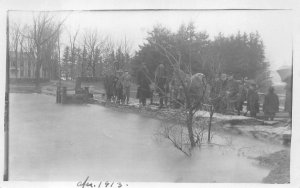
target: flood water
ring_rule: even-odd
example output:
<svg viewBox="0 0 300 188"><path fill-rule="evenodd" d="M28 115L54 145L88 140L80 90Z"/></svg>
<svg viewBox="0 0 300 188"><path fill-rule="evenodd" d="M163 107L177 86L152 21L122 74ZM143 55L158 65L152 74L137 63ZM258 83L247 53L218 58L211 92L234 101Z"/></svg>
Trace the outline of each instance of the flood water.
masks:
<svg viewBox="0 0 300 188"><path fill-rule="evenodd" d="M174 148L171 143L166 140L158 142L155 137L155 133L160 125L159 121L135 114L118 112L98 105L65 105L55 104L55 97L39 94L10 94L10 180L59 181L78 181L83 180L88 176L93 180L128 181L181 182L260 182L268 174L270 170L258 166L254 160L247 158L247 156L257 156L280 150L281 146L261 142L251 138L247 138L231 135L226 135L232 142L232 147L204 147L196 151L190 159Z"/></svg>

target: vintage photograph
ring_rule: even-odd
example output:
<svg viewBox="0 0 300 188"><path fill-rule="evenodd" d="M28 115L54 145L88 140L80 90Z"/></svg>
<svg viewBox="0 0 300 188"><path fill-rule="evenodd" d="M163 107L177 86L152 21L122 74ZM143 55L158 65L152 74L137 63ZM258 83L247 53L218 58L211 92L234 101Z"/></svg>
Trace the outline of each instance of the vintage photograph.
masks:
<svg viewBox="0 0 300 188"><path fill-rule="evenodd" d="M293 44L291 10L108 10L86 11L16 11L7 12L7 90L9 94L6 107L5 152L4 181L79 181L77 187L102 187L88 182L97 181L111 181L110 187L127 187L123 182L214 183L251 183L286 184L290 183L290 156L292 119Z"/></svg>

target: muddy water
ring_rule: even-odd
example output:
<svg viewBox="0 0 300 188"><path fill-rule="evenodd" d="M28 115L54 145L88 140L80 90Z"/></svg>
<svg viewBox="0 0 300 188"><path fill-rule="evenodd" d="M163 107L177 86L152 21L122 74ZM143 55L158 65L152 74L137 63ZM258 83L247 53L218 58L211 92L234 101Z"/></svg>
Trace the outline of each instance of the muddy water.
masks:
<svg viewBox="0 0 300 188"><path fill-rule="evenodd" d="M228 135L215 135L215 138L226 138L231 147L223 147L219 146L209 147L204 146L200 150L196 150L190 159L176 149L167 141L157 142L154 135L159 126L159 121L147 118L138 115L118 112L96 105L57 105L53 96L37 94L10 94L10 180L56 181L65 180L74 181L83 180L87 175L92 180L146 181L165 182L261 182L270 170L259 167L254 160L247 158L251 156L256 156L280 150L281 147L252 139Z"/></svg>

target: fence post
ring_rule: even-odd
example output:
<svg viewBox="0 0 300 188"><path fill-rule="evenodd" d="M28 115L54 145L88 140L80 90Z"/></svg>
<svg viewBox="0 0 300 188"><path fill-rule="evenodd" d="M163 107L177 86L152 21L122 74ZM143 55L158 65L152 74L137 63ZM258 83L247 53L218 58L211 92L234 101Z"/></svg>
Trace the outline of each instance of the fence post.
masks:
<svg viewBox="0 0 300 188"><path fill-rule="evenodd" d="M65 104L67 100L67 87L63 87L62 91L61 102L63 104Z"/></svg>
<svg viewBox="0 0 300 188"><path fill-rule="evenodd" d="M56 103L61 103L61 87L59 86L57 86L56 95Z"/></svg>

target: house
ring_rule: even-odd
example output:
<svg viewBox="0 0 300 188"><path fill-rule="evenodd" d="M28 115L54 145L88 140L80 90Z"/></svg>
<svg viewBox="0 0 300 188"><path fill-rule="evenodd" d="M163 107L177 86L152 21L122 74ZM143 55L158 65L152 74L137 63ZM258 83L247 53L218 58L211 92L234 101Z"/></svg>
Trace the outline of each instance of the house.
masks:
<svg viewBox="0 0 300 188"><path fill-rule="evenodd" d="M10 79L19 79L28 80L32 79L32 81L35 77L35 60L32 56L32 55L26 52L23 53L19 52L17 54L13 51L10 51L10 69L9 67L10 75L9 73ZM49 77L43 66L42 66L40 70L40 78L43 79L48 79ZM17 55L17 59L16 57Z"/></svg>

